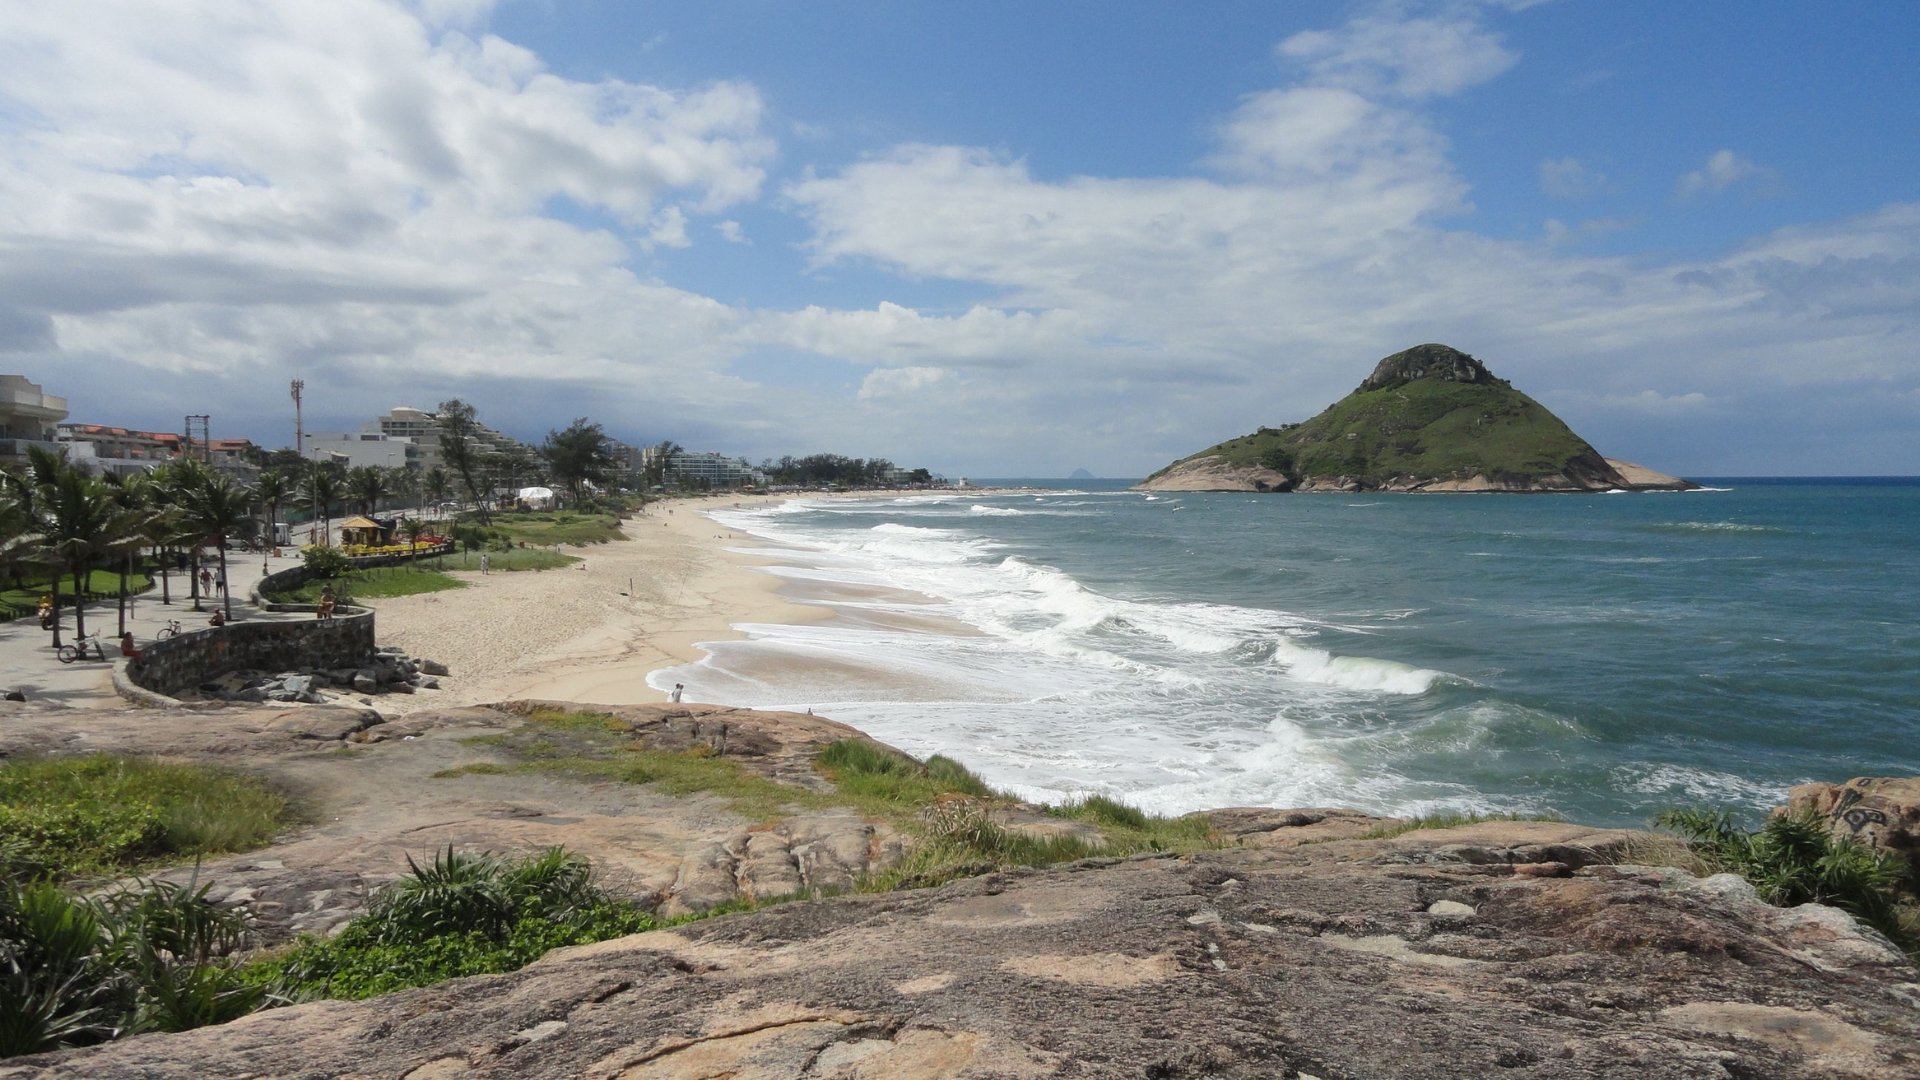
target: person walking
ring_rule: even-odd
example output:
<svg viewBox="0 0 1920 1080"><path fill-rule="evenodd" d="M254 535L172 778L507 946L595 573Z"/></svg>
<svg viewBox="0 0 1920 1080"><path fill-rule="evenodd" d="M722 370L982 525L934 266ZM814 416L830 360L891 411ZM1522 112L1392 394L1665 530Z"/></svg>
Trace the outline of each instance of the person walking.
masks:
<svg viewBox="0 0 1920 1080"><path fill-rule="evenodd" d="M673 703L681 703L685 685L676 683L670 694L670 701Z"/></svg>
<svg viewBox="0 0 1920 1080"><path fill-rule="evenodd" d="M484 551L480 556L480 568L483 575L490 574L490 555Z"/></svg>

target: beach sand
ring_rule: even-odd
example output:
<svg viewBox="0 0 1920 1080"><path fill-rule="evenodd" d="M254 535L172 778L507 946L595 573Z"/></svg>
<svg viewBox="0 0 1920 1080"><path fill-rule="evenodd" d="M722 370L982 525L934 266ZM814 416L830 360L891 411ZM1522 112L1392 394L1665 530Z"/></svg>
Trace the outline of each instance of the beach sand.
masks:
<svg viewBox="0 0 1920 1080"><path fill-rule="evenodd" d="M736 623L798 623L834 619L836 593L813 583L788 582L751 568L779 561L777 548L761 556L746 550L759 546L757 539L727 530L700 511L771 503L789 496L686 498L655 503L625 523L626 541L560 550L585 561L562 570L510 572L452 571L468 588L377 601L377 640L449 666L441 691L381 699L382 708L395 711L534 698L601 704L632 704L665 700L665 693L645 684L650 671L700 660L699 642L741 638ZM972 629L942 620L890 616L917 629L965 633ZM932 600L900 592L898 601Z"/></svg>

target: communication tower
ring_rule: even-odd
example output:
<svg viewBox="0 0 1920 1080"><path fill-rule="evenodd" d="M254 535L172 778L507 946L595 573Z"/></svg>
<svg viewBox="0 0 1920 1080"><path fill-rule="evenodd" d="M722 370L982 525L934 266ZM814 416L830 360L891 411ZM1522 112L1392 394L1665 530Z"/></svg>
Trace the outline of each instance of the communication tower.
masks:
<svg viewBox="0 0 1920 1080"><path fill-rule="evenodd" d="M184 456L188 458L197 457L204 462L210 460L210 416L203 414L185 416Z"/></svg>
<svg viewBox="0 0 1920 1080"><path fill-rule="evenodd" d="M304 436L302 420L302 392L304 388L304 381L300 379L293 379L291 385L291 395L295 407L296 419L296 453L304 459Z"/></svg>

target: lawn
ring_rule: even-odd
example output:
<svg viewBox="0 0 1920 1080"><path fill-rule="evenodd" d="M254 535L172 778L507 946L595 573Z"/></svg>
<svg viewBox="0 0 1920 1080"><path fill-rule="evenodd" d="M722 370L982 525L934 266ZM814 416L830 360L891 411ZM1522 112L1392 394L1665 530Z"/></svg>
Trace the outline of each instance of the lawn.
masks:
<svg viewBox="0 0 1920 1080"><path fill-rule="evenodd" d="M40 596L51 592L52 588L47 579L43 577L26 580L20 587L0 590L0 607L8 606L30 610L36 607ZM96 569L84 580L87 591L99 593L115 593L120 585L118 572ZM129 592L139 591L149 580L146 574L136 573L128 576L127 585ZM64 603L70 603L72 595L72 579L70 574L60 577L60 595Z"/></svg>
<svg viewBox="0 0 1920 1080"><path fill-rule="evenodd" d="M490 569L496 571L515 571L556 569L581 562L579 557L536 548L515 548L506 552L496 551L490 552ZM463 552L456 555L441 556L419 561L416 565L434 570L479 570L479 552Z"/></svg>
<svg viewBox="0 0 1920 1080"><path fill-rule="evenodd" d="M57 879L107 874L204 855L252 849L266 844L293 817L286 799L257 779L228 771L130 756L95 754L77 757L18 759L0 762L0 877L29 878L46 874Z"/></svg>
<svg viewBox="0 0 1920 1080"><path fill-rule="evenodd" d="M616 516L601 514L582 514L560 511L556 512L501 513L492 516L492 531L516 544L524 540L529 546L582 545L605 543L625 539ZM474 519L464 518L463 523L472 523Z"/></svg>
<svg viewBox="0 0 1920 1080"><path fill-rule="evenodd" d="M277 603L308 604L317 603L322 588L331 585L339 602L409 596L465 587L465 583L438 571L408 564L370 568L351 571L333 579L312 579L295 589L271 594L268 598Z"/></svg>

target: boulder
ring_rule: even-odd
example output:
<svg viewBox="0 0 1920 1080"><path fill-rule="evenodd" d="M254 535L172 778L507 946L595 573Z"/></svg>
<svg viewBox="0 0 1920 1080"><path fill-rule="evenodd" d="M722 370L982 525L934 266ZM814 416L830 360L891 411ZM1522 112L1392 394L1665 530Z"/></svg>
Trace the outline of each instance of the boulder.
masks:
<svg viewBox="0 0 1920 1080"><path fill-rule="evenodd" d="M350 682L355 691L365 694L380 692L380 684L374 672L368 669L363 669L353 675Z"/></svg>
<svg viewBox="0 0 1920 1080"><path fill-rule="evenodd" d="M1873 848L1901 855L1920 873L1920 778L1878 778L1859 777L1840 784L1812 783L1792 787L1787 804L1774 813L1811 810L1826 820L1834 836L1851 838Z"/></svg>
<svg viewBox="0 0 1920 1080"><path fill-rule="evenodd" d="M18 702L25 702L26 700L24 693L16 689L6 689L2 695L4 700Z"/></svg>
<svg viewBox="0 0 1920 1080"><path fill-rule="evenodd" d="M426 675L435 676L445 676L450 674L449 669L443 664L433 660L423 659L419 661L420 671Z"/></svg>
<svg viewBox="0 0 1920 1080"><path fill-rule="evenodd" d="M302 675L292 675L285 678L281 684L281 688L297 695L310 691L313 686L313 681L310 677Z"/></svg>

